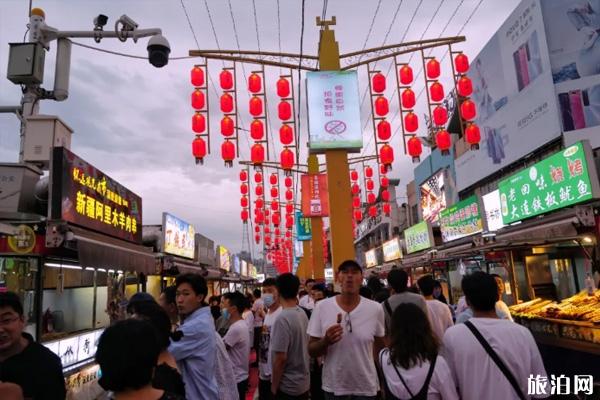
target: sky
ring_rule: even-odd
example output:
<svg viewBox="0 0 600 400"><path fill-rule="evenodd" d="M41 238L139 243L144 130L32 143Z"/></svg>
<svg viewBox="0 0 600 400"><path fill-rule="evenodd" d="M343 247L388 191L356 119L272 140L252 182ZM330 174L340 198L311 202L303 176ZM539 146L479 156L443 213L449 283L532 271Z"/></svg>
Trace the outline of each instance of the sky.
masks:
<svg viewBox="0 0 600 400"><path fill-rule="evenodd" d="M224 63L209 60L209 100L212 110L210 121L211 153L202 166L196 165L191 154L192 139L190 95L193 89L189 80L189 73L197 59L172 60L164 68L156 69L145 60L110 54L74 45L72 51L69 98L61 103L46 99L40 103L40 114L57 115L74 130L71 147L73 152L143 198L143 224L159 224L165 211L193 224L198 232L235 252L242 250L242 224L240 218L239 165L226 169L221 161L218 104L218 75ZM191 49L236 49L299 53L302 35L303 54L317 55L318 31L314 18L323 14L323 0L305 0L304 25L302 30L302 0L32 0L33 6L45 10L47 24L60 30L93 30L93 18L101 13L110 17L105 30L113 29L116 20L125 13L139 24L139 28L161 28L171 47L171 57L185 57ZM518 4L518 0L331 0L327 2L326 17L336 16L335 36L343 53L414 40L464 35L467 41L455 46L473 59ZM28 21L28 0L0 0L0 106L20 104L20 88L4 78L8 60L8 43L23 41ZM14 115L0 114L0 162L18 161L19 123ZM413 178L413 163L402 152L401 134L391 138L396 160L388 177L400 180L398 203L406 202L405 187ZM146 56L147 38L123 43L115 39L105 39L98 45L91 39L75 39L80 43L129 55ZM258 65L248 64L238 70L240 126L247 129L250 121L247 109L248 98L243 81ZM362 155L374 155L371 107L367 97L361 104L364 145ZM266 73L271 130L277 133L275 82L281 72L279 68L267 67ZM385 95L389 98L392 129L396 131L399 125L397 97L392 67ZM44 88L52 90L56 47L53 41L46 57ZM307 141L306 104L300 107L301 144ZM239 142L242 161L249 159L249 139L243 131ZM364 66L358 70L361 100L369 87ZM371 66L387 73L394 63L385 60ZM421 117L425 111L426 99L423 95L416 106ZM411 62L415 75L419 74L421 62L416 56ZM413 89L418 94L423 86L423 78L418 79ZM445 47L430 54L440 58L444 56ZM306 148L301 148L301 162L306 163ZM278 143L271 158L282 149ZM441 80L448 89L450 81ZM423 124L418 133L425 135Z"/></svg>

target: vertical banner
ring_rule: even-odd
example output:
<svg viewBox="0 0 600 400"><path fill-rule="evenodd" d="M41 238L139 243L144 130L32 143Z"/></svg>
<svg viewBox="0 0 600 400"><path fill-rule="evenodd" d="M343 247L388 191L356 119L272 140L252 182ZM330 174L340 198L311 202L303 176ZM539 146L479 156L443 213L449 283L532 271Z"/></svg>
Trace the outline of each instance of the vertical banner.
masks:
<svg viewBox="0 0 600 400"><path fill-rule="evenodd" d="M310 218L304 217L300 211L296 211L295 215L296 219L297 241L304 241L311 240L312 235Z"/></svg>
<svg viewBox="0 0 600 400"><path fill-rule="evenodd" d="M329 216L328 190L327 181L327 176L324 174L320 174L316 175L301 175L301 182L302 208L302 214L306 217L324 217Z"/></svg>

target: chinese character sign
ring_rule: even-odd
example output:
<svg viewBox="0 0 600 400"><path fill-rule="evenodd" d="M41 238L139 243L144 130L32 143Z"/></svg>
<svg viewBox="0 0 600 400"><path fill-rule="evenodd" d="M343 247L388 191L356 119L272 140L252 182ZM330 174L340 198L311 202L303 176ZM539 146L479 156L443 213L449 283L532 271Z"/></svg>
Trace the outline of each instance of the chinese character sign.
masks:
<svg viewBox="0 0 600 400"><path fill-rule="evenodd" d="M367 268L371 268L377 265L377 259L375 251L375 249L371 249L365 253L365 260L366 266Z"/></svg>
<svg viewBox="0 0 600 400"><path fill-rule="evenodd" d="M297 235L297 241L304 241L311 240L312 235L310 218L303 217L301 211L296 211L295 215L296 219Z"/></svg>
<svg viewBox="0 0 600 400"><path fill-rule="evenodd" d="M404 231L404 235L407 253L409 254L432 247L434 242L433 237L431 226L427 221L424 221L412 226Z"/></svg>
<svg viewBox="0 0 600 400"><path fill-rule="evenodd" d="M167 253L183 257L193 259L194 257L195 243L195 231L192 225L168 213L163 213L164 252Z"/></svg>
<svg viewBox="0 0 600 400"><path fill-rule="evenodd" d="M129 241L141 244L142 238L142 205L141 198L82 159L63 147L56 147L53 152L52 181L52 200L50 216L54 219L59 219Z"/></svg>
<svg viewBox="0 0 600 400"><path fill-rule="evenodd" d="M329 216L328 190L327 183L327 177L324 173L317 175L302 175L301 180L302 214L306 217L320 217Z"/></svg>
<svg viewBox="0 0 600 400"><path fill-rule="evenodd" d="M472 196L440 212L440 225L443 241L447 242L471 235L481 232L483 229L483 222L480 214L478 202L476 196Z"/></svg>
<svg viewBox="0 0 600 400"><path fill-rule="evenodd" d="M309 121L309 148L311 152L320 152L330 149L345 149L358 152L362 147L362 128L360 120L360 106L357 71L320 71L307 73L307 90Z"/></svg>
<svg viewBox="0 0 600 400"><path fill-rule="evenodd" d="M391 261L402 258L402 252L400 247L400 243L398 238L393 239L386 242L382 244L384 261L386 262Z"/></svg>
<svg viewBox="0 0 600 400"><path fill-rule="evenodd" d="M595 168L588 169L588 161L592 158L587 144L579 142L572 146L543 160L524 170L500 182L499 186L502 217L504 224L508 224L575 204L590 200L596 196L598 183Z"/></svg>

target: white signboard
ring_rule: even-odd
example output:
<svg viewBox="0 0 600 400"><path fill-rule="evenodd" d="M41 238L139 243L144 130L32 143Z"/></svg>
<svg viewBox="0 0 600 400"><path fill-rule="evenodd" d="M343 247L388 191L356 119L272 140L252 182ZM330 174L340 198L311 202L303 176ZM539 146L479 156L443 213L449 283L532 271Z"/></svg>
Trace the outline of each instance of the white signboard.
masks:
<svg viewBox="0 0 600 400"><path fill-rule="evenodd" d="M457 159L455 163L458 191L463 190L502 168L516 161L561 134L545 32L539 0L526 0L520 4L472 62L468 76L472 79L474 88L473 98L477 107L477 116L476 121L481 131L481 148L477 151L468 151Z"/></svg>
<svg viewBox="0 0 600 400"><path fill-rule="evenodd" d="M499 190L494 191L482 196L487 224L487 228L488 232L493 232L499 230L505 226L502 220L500 199Z"/></svg>
<svg viewBox="0 0 600 400"><path fill-rule="evenodd" d="M307 73L307 95L309 119L309 148L311 152L316 153L331 149L344 149L357 152L362 148L362 127L360 119L360 104L357 71L320 71Z"/></svg>
<svg viewBox="0 0 600 400"><path fill-rule="evenodd" d="M324 271L324 276L326 283L332 283L334 279L334 273L332 268L325 268Z"/></svg>
<svg viewBox="0 0 600 400"><path fill-rule="evenodd" d="M60 357L63 368L66 368L77 363L91 359L95 356L98 341L104 329L98 329L98 330L86 332L82 334L51 342L41 343L59 357Z"/></svg>
<svg viewBox="0 0 600 400"><path fill-rule="evenodd" d="M369 268L373 267L377 265L377 258L376 256L375 249L371 249L365 253L365 259L366 267Z"/></svg>
<svg viewBox="0 0 600 400"><path fill-rule="evenodd" d="M402 258L402 252L400 247L400 243L398 237L393 239L386 242L382 244L383 250L383 257L385 262L387 262Z"/></svg>

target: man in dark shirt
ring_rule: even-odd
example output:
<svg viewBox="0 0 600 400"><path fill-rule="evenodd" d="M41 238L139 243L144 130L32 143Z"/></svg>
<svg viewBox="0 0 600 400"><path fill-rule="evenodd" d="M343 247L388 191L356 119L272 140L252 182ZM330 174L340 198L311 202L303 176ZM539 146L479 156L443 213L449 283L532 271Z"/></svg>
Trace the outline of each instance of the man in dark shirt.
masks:
<svg viewBox="0 0 600 400"><path fill-rule="evenodd" d="M32 336L23 332L25 325L22 305L18 296L12 292L0 293L0 381L15 383L21 387L25 399L64 400L66 396L65 384L62 372L62 366L59 357L43 346L35 342Z"/></svg>

